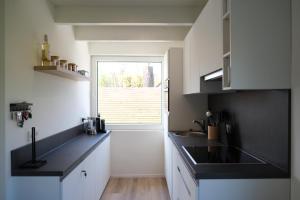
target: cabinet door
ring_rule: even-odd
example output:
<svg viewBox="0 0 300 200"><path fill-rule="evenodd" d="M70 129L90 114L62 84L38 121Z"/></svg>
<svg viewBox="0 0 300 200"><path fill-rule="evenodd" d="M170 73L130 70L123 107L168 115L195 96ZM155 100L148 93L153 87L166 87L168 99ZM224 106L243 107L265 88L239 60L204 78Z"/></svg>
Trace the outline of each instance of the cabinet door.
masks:
<svg viewBox="0 0 300 200"><path fill-rule="evenodd" d="M193 44L195 44L195 48L192 49L196 51L195 57L195 61L196 65L199 69L199 75L200 77L208 74L222 68L222 60L223 56L222 45L222 0L209 0L196 21L194 25L195 32L194 35L194 40Z"/></svg>
<svg viewBox="0 0 300 200"><path fill-rule="evenodd" d="M190 87L189 93L192 94L200 93L200 75L199 56L200 58L199 49L201 44L199 44L199 27L194 25L191 29L190 34L191 34L190 51Z"/></svg>
<svg viewBox="0 0 300 200"><path fill-rule="evenodd" d="M169 194L172 200L172 190L173 192L172 183L172 148L170 138L168 136L168 129L165 129L164 132L164 147L165 155L164 153L165 159L165 174L167 185L169 192Z"/></svg>
<svg viewBox="0 0 300 200"><path fill-rule="evenodd" d="M96 167L95 162L97 154L97 151L95 150L85 159L84 164L84 169L86 173L86 175L84 179L84 200L98 200L96 197L96 190L97 180L101 177L97 177L96 174ZM102 145L101 143L100 147Z"/></svg>
<svg viewBox="0 0 300 200"><path fill-rule="evenodd" d="M184 81L183 86L184 90L184 94L195 94L200 93L200 77L208 74L222 68L223 64L222 39L222 0L209 0L192 27L185 39L184 44L184 62L183 79Z"/></svg>
<svg viewBox="0 0 300 200"><path fill-rule="evenodd" d="M62 200L84 200L84 195L84 173L82 172L83 168L81 163L80 165L75 168L63 181L62 184Z"/></svg>
<svg viewBox="0 0 300 200"><path fill-rule="evenodd" d="M103 192L110 177L110 136L108 136L99 147L95 150L96 154L96 156L94 160L95 170L95 176L97 177L95 187L96 199L98 200L101 196Z"/></svg>
<svg viewBox="0 0 300 200"><path fill-rule="evenodd" d="M110 149L110 136L108 136L103 144L104 148L104 154L102 162L103 160L102 168L103 166L103 184L101 190L101 195L104 190L110 178L110 154L111 156Z"/></svg>
<svg viewBox="0 0 300 200"><path fill-rule="evenodd" d="M285 0L252 0L248 1L244 0L229 0L231 9L230 12L229 23L225 21L229 28L224 31L229 29L230 53L230 58L228 62L230 67L226 67L229 72L227 73L230 85L225 89L242 90L259 90L282 89L290 89L291 87L291 45L291 1Z"/></svg>
<svg viewBox="0 0 300 200"><path fill-rule="evenodd" d="M177 149L173 143L172 144L172 153L173 177L173 200L197 200L198 196L198 188L195 183L193 179L190 175L188 170L185 166L184 162L181 157Z"/></svg>
<svg viewBox="0 0 300 200"><path fill-rule="evenodd" d="M172 176L173 180L172 178L172 187L173 195L172 193L173 198L171 199L176 200L184 200L186 199L182 199L181 196L182 185L181 184L180 175L179 175L177 167L176 162L173 162L173 168L172 166L173 171Z"/></svg>
<svg viewBox="0 0 300 200"><path fill-rule="evenodd" d="M167 135L166 148L166 178L169 191L170 195L171 197L172 195L172 152L170 146L170 140Z"/></svg>
<svg viewBox="0 0 300 200"><path fill-rule="evenodd" d="M66 177L62 183L62 200L99 200L101 196L110 177L110 136L108 136L87 158Z"/></svg>
<svg viewBox="0 0 300 200"><path fill-rule="evenodd" d="M194 180L191 176L188 170L185 165L183 160L179 154L178 155L178 159L177 164L178 162L178 168L179 174L181 178L182 184L182 188L183 188L181 193L182 195L182 199L189 200L196 200L198 196L198 188Z"/></svg>
<svg viewBox="0 0 300 200"><path fill-rule="evenodd" d="M173 200L189 200L183 198L187 195L183 195L184 189L184 187L181 176L180 171L178 156L178 152L174 144L172 142L172 182Z"/></svg>
<svg viewBox="0 0 300 200"><path fill-rule="evenodd" d="M187 35L184 41L184 56L183 61L184 65L183 68L183 94L190 94L191 87L191 83L190 76L191 76L190 71L191 65L190 67L190 62L191 50L190 52L191 44L191 30Z"/></svg>

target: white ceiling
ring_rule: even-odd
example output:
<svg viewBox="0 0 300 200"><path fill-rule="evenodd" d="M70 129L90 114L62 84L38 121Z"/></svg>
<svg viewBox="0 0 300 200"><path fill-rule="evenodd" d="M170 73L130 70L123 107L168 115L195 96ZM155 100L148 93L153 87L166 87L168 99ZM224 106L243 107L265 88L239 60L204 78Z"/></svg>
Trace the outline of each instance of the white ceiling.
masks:
<svg viewBox="0 0 300 200"><path fill-rule="evenodd" d="M63 6L61 5L68 6L74 5L81 6L202 6L208 0L50 0L54 5Z"/></svg>

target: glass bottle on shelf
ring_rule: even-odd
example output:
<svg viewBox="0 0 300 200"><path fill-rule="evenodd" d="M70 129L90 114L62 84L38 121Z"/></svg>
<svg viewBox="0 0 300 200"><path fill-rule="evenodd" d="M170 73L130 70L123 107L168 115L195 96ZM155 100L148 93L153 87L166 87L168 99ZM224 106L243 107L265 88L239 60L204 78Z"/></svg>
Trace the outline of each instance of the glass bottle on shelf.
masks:
<svg viewBox="0 0 300 200"><path fill-rule="evenodd" d="M44 40L41 46L42 54L42 66L49 66L50 64L49 54L49 50L50 46L48 42L48 37L45 33L44 38Z"/></svg>

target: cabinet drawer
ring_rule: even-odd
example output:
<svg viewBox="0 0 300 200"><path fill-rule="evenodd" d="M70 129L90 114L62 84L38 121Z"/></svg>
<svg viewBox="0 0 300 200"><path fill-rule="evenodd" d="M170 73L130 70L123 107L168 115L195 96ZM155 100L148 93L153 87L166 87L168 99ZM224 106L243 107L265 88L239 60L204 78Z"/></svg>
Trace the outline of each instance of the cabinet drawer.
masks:
<svg viewBox="0 0 300 200"><path fill-rule="evenodd" d="M174 162L177 171L183 184L184 190L182 195L183 195L185 200L196 200L198 196L198 193L197 186L194 180L191 176L182 158L177 149L176 150L175 154L176 162Z"/></svg>

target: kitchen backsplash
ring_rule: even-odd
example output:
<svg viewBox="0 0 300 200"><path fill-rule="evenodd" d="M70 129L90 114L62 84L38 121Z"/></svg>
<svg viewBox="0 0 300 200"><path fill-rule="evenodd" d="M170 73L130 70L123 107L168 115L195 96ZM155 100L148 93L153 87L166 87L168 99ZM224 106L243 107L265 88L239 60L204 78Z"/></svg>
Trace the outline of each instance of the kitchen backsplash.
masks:
<svg viewBox="0 0 300 200"><path fill-rule="evenodd" d="M208 100L208 106L211 111L216 112L224 111L228 113L233 124L232 135L232 143L237 146L264 159L277 166L287 171L290 171L290 98L290 90L265 90L261 91L245 91L230 93L209 95ZM224 132L221 138L225 139Z"/></svg>

